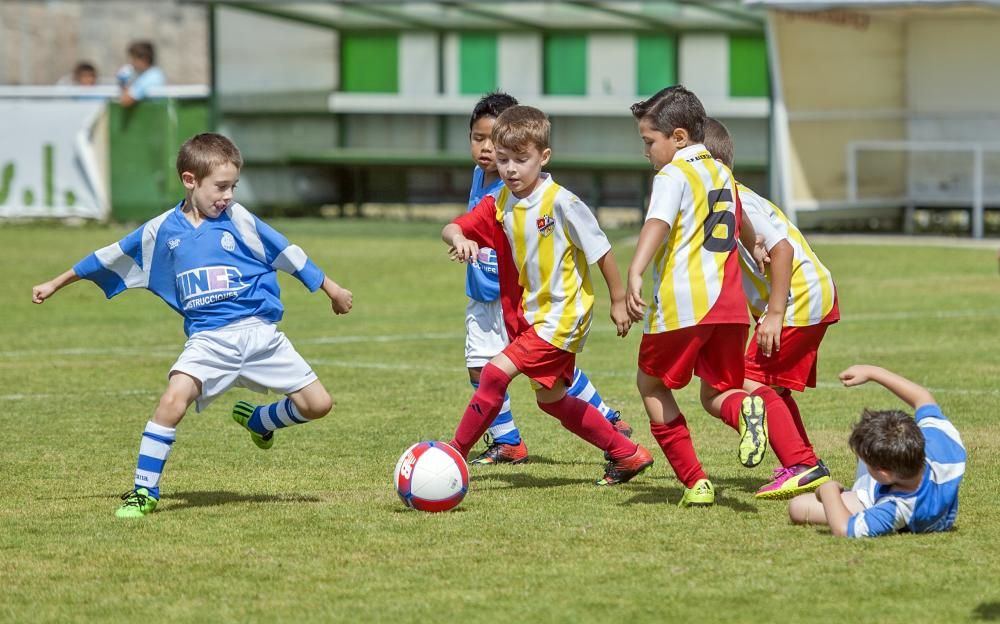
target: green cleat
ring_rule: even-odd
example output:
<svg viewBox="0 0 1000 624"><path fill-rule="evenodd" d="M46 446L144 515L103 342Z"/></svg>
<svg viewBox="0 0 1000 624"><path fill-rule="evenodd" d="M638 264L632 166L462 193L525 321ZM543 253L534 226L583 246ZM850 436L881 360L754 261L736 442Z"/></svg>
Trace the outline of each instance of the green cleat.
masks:
<svg viewBox="0 0 1000 624"><path fill-rule="evenodd" d="M129 518L141 518L153 512L158 504L158 499L153 497L146 488L137 488L122 495L121 498L124 501L115 513L115 517L124 519Z"/></svg>
<svg viewBox="0 0 1000 624"><path fill-rule="evenodd" d="M250 429L248 423L254 412L257 406L245 401L238 401L234 406L232 412L232 419L246 429L250 434L251 439L258 448L266 450L272 448L274 441L273 431L262 435Z"/></svg>
<svg viewBox="0 0 1000 624"><path fill-rule="evenodd" d="M749 395L742 400L739 424L739 430L740 440L738 452L739 460L745 467L752 468L760 464L763 459L767 446L766 413L763 398L755 395Z"/></svg>
<svg viewBox="0 0 1000 624"><path fill-rule="evenodd" d="M695 483L693 487L686 489L678 505L683 508L692 507L706 507L714 505L715 499L715 494L714 487L708 479L700 479Z"/></svg>

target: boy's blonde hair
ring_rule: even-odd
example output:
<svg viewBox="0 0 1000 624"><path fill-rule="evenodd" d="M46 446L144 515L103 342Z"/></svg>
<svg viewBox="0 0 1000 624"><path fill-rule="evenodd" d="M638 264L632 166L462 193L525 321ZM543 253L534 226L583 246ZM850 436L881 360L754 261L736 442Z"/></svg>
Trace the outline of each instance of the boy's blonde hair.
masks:
<svg viewBox="0 0 1000 624"><path fill-rule="evenodd" d="M533 107L521 105L517 105L504 110L497 118L492 130L492 141L494 145L519 152L526 151L529 144L535 146L540 152L549 148L551 127L550 121L542 111Z"/></svg>
<svg viewBox="0 0 1000 624"><path fill-rule="evenodd" d="M719 160L731 170L734 164L734 147L731 135L725 125L711 117L707 117L704 127L705 132L704 141L704 145L714 158Z"/></svg>
<svg viewBox="0 0 1000 624"><path fill-rule="evenodd" d="M241 153L235 144L225 136L214 133L202 133L191 138L182 145L177 156L176 167L179 176L186 172L192 173L198 181L210 175L213 169L226 164L233 164L239 171L243 164Z"/></svg>

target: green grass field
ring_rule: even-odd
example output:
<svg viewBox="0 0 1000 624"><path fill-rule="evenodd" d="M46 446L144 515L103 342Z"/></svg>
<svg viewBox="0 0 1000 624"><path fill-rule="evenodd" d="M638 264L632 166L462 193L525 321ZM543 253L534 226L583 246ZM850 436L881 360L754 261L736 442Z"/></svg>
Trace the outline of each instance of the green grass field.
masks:
<svg viewBox="0 0 1000 624"><path fill-rule="evenodd" d="M282 275L286 319L281 326L338 400L334 412L322 421L279 433L274 450L259 452L228 414L234 400L261 398L243 390L232 391L201 414L188 413L164 474L162 503L154 515L138 521L116 521L117 495L130 488L139 439L184 340L180 318L148 293L129 292L109 303L91 283L74 284L40 307L30 304L30 288L126 233L123 228L0 227L0 284L5 295L0 341L0 622L161 621L427 622L448 621L579 622L727 621L946 622L1000 619L1000 433L995 409L1000 401L1000 282L990 250L830 243L815 246L838 280L843 321L828 333L821 352L819 387L799 399L813 442L838 479L851 483L855 466L845 438L863 406L896 407L896 399L878 387L839 389L835 374L861 360L887 366L929 387L962 433L970 457L954 532L851 542L787 522L786 503L755 501L751 494L769 478L773 454L757 470L742 469L735 457L736 434L701 411L693 387L679 394L702 459L720 493L714 509L677 509L681 489L651 437L633 381L640 329L621 342L614 334L600 277L597 322L579 363L655 454L655 466L631 484L607 490L590 485L603 469L601 455L537 409L524 379L511 386L514 408L534 461L526 465L472 469L471 491L456 512L430 515L404 509L394 493L390 474L400 453L416 440L449 438L471 393L463 366L463 268L449 263L434 224L288 221L274 223L356 297L352 314L334 318L325 299ZM611 232L622 270L630 257L632 229Z"/></svg>

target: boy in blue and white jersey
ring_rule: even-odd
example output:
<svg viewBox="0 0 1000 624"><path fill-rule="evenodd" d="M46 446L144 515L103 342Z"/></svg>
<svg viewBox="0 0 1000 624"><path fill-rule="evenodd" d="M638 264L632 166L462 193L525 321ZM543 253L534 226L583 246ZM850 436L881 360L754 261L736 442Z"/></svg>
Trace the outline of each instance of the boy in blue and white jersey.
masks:
<svg viewBox="0 0 1000 624"><path fill-rule="evenodd" d="M860 460L858 478L850 491L845 491L836 481L829 481L819 486L814 494L804 494L792 499L789 511L792 522L798 524L827 524L834 535L850 537L872 537L902 532L918 533L942 531L952 528L957 514L959 486L965 471L966 453L959 432L943 414L930 393L924 388L886 369L867 365L855 365L841 373L840 378L845 386L856 386L872 380L886 387L915 410L914 418L898 410L875 411L866 409L852 431L849 444Z"/></svg>
<svg viewBox="0 0 1000 624"><path fill-rule="evenodd" d="M142 517L154 510L160 498L159 481L176 436L176 428L193 402L199 410L233 386L286 394L286 399L261 407L240 400L233 409L233 419L248 430L252 440L261 450L272 447L274 430L320 418L332 409L332 399L311 368L275 325L284 315L276 273L280 269L298 278L311 292L320 289L330 298L335 314L349 313L353 302L352 293L336 284L307 257L303 250L232 200L242 164L240 152L228 138L211 133L194 136L180 148L176 169L187 191L184 200L119 241L90 254L65 273L33 288L33 302L39 305L64 286L83 279L94 281L109 298L131 288L147 288L185 318L186 346L168 374L168 386L142 435L133 489L125 494L116 515L121 518Z"/></svg>
<svg viewBox="0 0 1000 624"><path fill-rule="evenodd" d="M466 362L472 387L478 388L481 369L506 347L508 342L499 295L497 259L495 249L480 248L478 258L467 267L466 294L469 299L466 312ZM471 210L486 196L499 190L504 185L497 171L491 134L496 118L505 110L519 103L515 98L503 92L494 92L483 96L475 106L470 121L470 137L471 153L475 166L467 210ZM500 412L487 431L487 449L472 460L471 464L522 463L528 459L526 446L514 422L511 410L509 394L505 394ZM621 418L620 413L607 406L587 376L576 367L572 384L566 393L594 405L622 434L630 437L633 429Z"/></svg>

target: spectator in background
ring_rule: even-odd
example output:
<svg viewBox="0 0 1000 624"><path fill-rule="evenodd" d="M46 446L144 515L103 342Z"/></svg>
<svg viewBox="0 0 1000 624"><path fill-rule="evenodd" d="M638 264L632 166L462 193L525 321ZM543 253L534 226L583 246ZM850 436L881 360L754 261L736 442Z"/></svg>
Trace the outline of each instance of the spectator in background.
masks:
<svg viewBox="0 0 1000 624"><path fill-rule="evenodd" d="M71 73L63 76L55 83L60 86L96 86L98 79L98 74L95 65L87 61L80 61L74 67Z"/></svg>
<svg viewBox="0 0 1000 624"><path fill-rule="evenodd" d="M122 90L120 101L121 106L128 108L145 98L150 88L166 85L166 77L160 68L155 65L155 53L153 44L147 41L134 41L128 47L127 52L129 62L117 72L116 78Z"/></svg>

